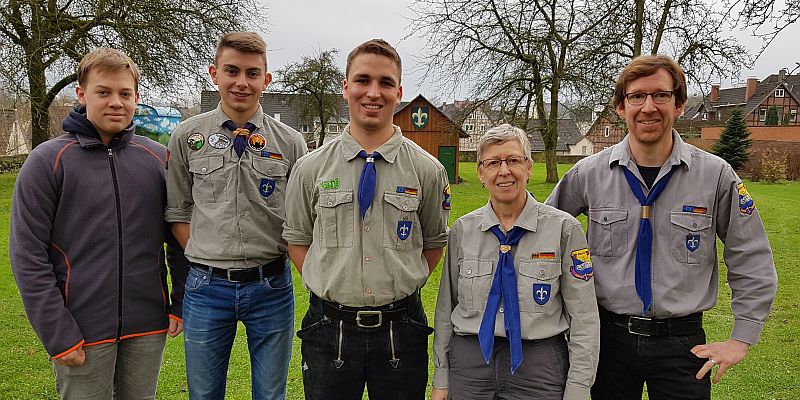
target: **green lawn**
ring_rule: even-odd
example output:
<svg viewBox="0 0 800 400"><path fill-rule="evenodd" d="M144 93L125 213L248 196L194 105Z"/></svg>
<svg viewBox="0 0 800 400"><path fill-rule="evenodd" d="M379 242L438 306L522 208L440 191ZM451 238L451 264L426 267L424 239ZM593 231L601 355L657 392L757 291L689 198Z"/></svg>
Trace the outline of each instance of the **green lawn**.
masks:
<svg viewBox="0 0 800 400"><path fill-rule="evenodd" d="M722 400L795 399L800 393L797 378L800 374L800 311L800 273L796 267L797 248L800 236L800 183L769 185L748 182L747 186L763 217L772 246L779 277L779 293L759 345L752 348L746 360L729 371L722 383L713 387L713 398ZM0 399L57 399L49 359L27 321L10 269L8 258L8 230L11 193L15 174L0 174L0 318L3 322L0 331ZM162 370L157 399L187 399L181 337L169 341ZM474 163L461 163L460 172L464 182L452 187L452 220L486 203L488 196L477 180ZM228 379L228 399L250 399L249 362L242 326L235 342ZM705 314L705 326L710 340L725 340L733 324L730 309L730 289L724 284L725 274L722 265L719 305ZM295 337L293 358L289 374L288 399L303 399L299 357L299 341ZM541 201L552 191L553 184L545 184L543 164L536 164L529 189ZM440 272L437 268L422 293L428 315L432 319ZM302 288L299 277L295 275L296 306L296 328L307 307L308 293ZM558 169L562 175L570 166L561 164Z"/></svg>

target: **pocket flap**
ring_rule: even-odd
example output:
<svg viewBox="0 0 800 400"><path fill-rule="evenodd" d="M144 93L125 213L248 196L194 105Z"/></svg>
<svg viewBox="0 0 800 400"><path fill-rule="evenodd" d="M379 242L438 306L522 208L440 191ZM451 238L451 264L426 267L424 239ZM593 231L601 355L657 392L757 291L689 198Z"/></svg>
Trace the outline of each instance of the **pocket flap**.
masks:
<svg viewBox="0 0 800 400"><path fill-rule="evenodd" d="M420 201L418 197L414 195L401 194L395 193L385 193L384 196L385 201L398 209L402 211L416 211L419 207Z"/></svg>
<svg viewBox="0 0 800 400"><path fill-rule="evenodd" d="M673 212L670 216L671 223L691 231L699 231L710 228L712 225L712 215L679 212Z"/></svg>
<svg viewBox="0 0 800 400"><path fill-rule="evenodd" d="M320 194L318 204L320 207L331 208L335 207L341 204L350 203L353 201L353 191L344 191L342 192L328 192Z"/></svg>
<svg viewBox="0 0 800 400"><path fill-rule="evenodd" d="M473 278L479 276L483 276L488 275L492 273L492 261L464 260L461 264L459 272L459 276L466 278Z"/></svg>
<svg viewBox="0 0 800 400"><path fill-rule="evenodd" d="M252 164L254 169L264 176L273 177L287 177L289 167L285 162L262 157L252 157Z"/></svg>
<svg viewBox="0 0 800 400"><path fill-rule="evenodd" d="M603 225L608 225L617 222L624 221L627 219L627 215L628 211L624 209L594 209L590 211L589 216L590 220L596 223Z"/></svg>
<svg viewBox="0 0 800 400"><path fill-rule="evenodd" d="M519 262L519 274L531 278L542 280L548 280L556 278L562 275L561 264L557 261L536 261L532 262L528 261Z"/></svg>
<svg viewBox="0 0 800 400"><path fill-rule="evenodd" d="M223 156L208 156L206 157L200 157L189 159L189 171L195 174L199 174L203 175L208 174L219 169L223 167Z"/></svg>

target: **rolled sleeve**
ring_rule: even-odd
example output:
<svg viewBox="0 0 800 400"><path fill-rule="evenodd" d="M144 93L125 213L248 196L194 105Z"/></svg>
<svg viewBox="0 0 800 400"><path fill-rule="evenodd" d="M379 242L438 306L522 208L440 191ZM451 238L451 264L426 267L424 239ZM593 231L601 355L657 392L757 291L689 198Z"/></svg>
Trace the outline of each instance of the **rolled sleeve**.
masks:
<svg viewBox="0 0 800 400"><path fill-rule="evenodd" d="M183 130L180 125L171 136L168 146L169 157L168 157L165 176L167 191L167 203L164 213L164 219L168 222L190 223L192 218L193 209L194 203L192 195L192 189L193 181L188 166L188 160L183 138L185 135Z"/></svg>
<svg viewBox="0 0 800 400"><path fill-rule="evenodd" d="M450 190L447 174L443 167L439 166L434 179L430 179L428 184L424 187L424 195L419 213L423 234L423 250L444 247L447 243L447 225L449 221L450 211L449 212Z"/></svg>
<svg viewBox="0 0 800 400"><path fill-rule="evenodd" d="M458 229L455 225L448 234L447 249L443 266L434 319L434 369L433 386L437 388L447 388L448 384L450 343L454 333L454 329L451 316L458 302L458 280L460 243Z"/></svg>
<svg viewBox="0 0 800 400"><path fill-rule="evenodd" d="M303 159L301 158L296 164L287 184L286 199L286 219L283 225L282 237L287 243L295 245L311 245L313 241L314 216L314 190L313 183L307 183L303 171Z"/></svg>
<svg viewBox="0 0 800 400"><path fill-rule="evenodd" d="M573 251L588 251L587 243L579 222L571 218L565 224L564 232L562 236L563 256L562 260L561 293L566 311L569 316L569 369L567 377L567 389L564 399L588 399L589 390L594 381L599 358L600 338L600 329L598 311L594 286L594 278L584 270L583 275L571 270L575 262L581 262L573 257Z"/></svg>
<svg viewBox="0 0 800 400"><path fill-rule="evenodd" d="M583 195L583 189L580 181L579 170L579 165L575 165L563 176L546 200L544 204L563 210L571 215L576 216L582 213L586 213L588 209L587 203Z"/></svg>

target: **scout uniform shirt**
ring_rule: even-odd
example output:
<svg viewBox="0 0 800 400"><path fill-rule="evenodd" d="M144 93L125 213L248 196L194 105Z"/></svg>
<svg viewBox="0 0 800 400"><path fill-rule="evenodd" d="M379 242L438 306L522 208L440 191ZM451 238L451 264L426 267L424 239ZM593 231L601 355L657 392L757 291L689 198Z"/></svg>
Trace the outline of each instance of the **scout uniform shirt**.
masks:
<svg viewBox="0 0 800 400"><path fill-rule="evenodd" d="M770 247L757 209L741 180L724 160L683 142L677 132L673 131L673 150L655 181L662 178L673 166L677 167L666 187L650 209L650 216L653 228L652 279L653 303L648 315L658 318L678 317L707 310L715 306L718 290L718 265L715 235L725 244L723 256L728 269L728 283L732 291L732 309L735 319L731 338L750 344L757 342L776 293L777 278ZM643 183L642 178L630 153L627 135L621 143L578 162L563 177L546 202L573 215L588 214L588 240L597 274L596 288L599 305L617 314L641 315L642 303L636 293L634 279L637 235L642 206L632 193L621 168L625 166Z"/></svg>
<svg viewBox="0 0 800 400"><path fill-rule="evenodd" d="M538 202L528 193L527 203L514 225L528 231L513 249L519 298L521 338L525 340L545 339L570 330L569 343L569 367L564 399L588 399L599 357L599 325L591 260L583 231L579 222L567 214ZM448 387L449 352L452 335L478 335L493 278L499 259L499 242L490 229L500 223L489 201L487 205L459 218L450 229L435 315L434 368L433 387ZM506 337L502 303L495 321L495 336ZM551 361L524 359L523 363L545 363Z"/></svg>
<svg viewBox="0 0 800 400"><path fill-rule="evenodd" d="M286 244L281 237L282 225L285 217L284 202L287 180L293 165L307 150L303 137L296 131L264 114L261 108L248 120L258 128L248 136L247 147L240 158L233 149L234 138L231 131L222 126L229 119L219 105L215 110L192 117L179 125L170 137L167 169L167 206L165 212L165 221L190 223L190 239L185 250L186 256L190 261L227 269L252 267L265 264L286 254Z"/></svg>
<svg viewBox="0 0 800 400"><path fill-rule="evenodd" d="M411 141L403 137L399 127L394 126L394 135L376 151L382 156L375 160L377 179L374 199L362 222L357 201L359 180L365 160L356 155L363 149L350 134L349 124L341 136L299 160L291 176L287 198L287 215L283 236L291 244L310 245L302 270L303 282L311 291L324 300L355 307L384 305L407 297L423 286L429 274L428 264L421 250L445 247L450 204L450 195L446 170L435 158Z"/></svg>

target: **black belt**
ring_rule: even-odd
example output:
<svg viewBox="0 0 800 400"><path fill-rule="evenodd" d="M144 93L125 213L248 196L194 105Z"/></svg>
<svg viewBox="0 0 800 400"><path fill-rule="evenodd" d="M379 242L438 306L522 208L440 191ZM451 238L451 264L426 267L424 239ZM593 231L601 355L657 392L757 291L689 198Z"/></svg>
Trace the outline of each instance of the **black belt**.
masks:
<svg viewBox="0 0 800 400"><path fill-rule="evenodd" d="M242 269L225 269L192 262L191 265L196 268L205 272L211 271L212 276L219 277L235 283L245 283L257 281L263 276L265 277L276 276L283 272L285 268L285 258L281 257L261 266Z"/></svg>
<svg viewBox="0 0 800 400"><path fill-rule="evenodd" d="M312 292L310 300L312 306L321 307L324 315L335 320L340 320L357 326L363 328L377 328L382 326L384 322L398 320L402 319L408 315L408 309L413 296L419 296L418 292L405 298L386 305L374 307L350 307L327 301L320 298Z"/></svg>
<svg viewBox="0 0 800 400"><path fill-rule="evenodd" d="M657 337L660 336L672 336L689 335L697 333L702 329L702 313L696 313L685 316L661 319L647 317L617 314L600 307L599 313L601 320L611 321L614 325L626 329L628 333L636 335Z"/></svg>

